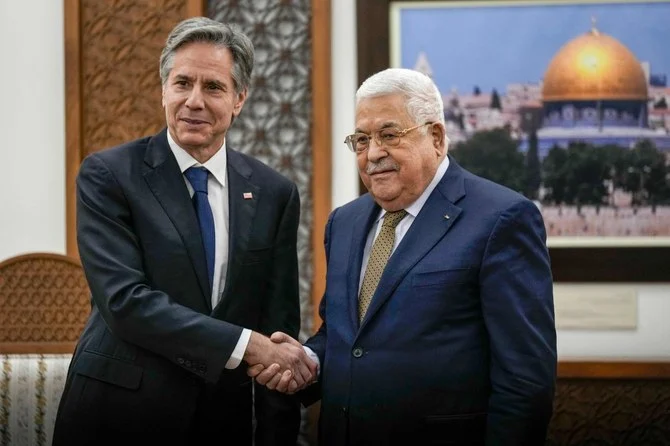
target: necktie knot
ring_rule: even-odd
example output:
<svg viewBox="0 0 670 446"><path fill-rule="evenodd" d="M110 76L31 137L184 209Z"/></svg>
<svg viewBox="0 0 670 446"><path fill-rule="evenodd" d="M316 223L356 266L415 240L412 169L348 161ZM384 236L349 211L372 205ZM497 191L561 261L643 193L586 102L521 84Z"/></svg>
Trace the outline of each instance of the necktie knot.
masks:
<svg viewBox="0 0 670 446"><path fill-rule="evenodd" d="M388 212L385 214L384 219L382 226L387 227L395 228L399 223L408 213L404 210L398 210L400 211Z"/></svg>
<svg viewBox="0 0 670 446"><path fill-rule="evenodd" d="M208 169L201 167L192 167L186 170L184 174L190 183L195 192L199 192L207 194L207 189Z"/></svg>

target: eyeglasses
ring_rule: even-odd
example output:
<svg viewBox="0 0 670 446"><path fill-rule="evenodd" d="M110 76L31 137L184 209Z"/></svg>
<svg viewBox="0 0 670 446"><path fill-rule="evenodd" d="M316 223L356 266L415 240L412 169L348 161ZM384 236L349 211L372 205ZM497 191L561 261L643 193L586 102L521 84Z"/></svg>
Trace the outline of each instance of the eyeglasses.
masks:
<svg viewBox="0 0 670 446"><path fill-rule="evenodd" d="M394 127L383 128L374 132L370 135L360 132L349 135L345 138L344 142L351 151L355 153L361 153L368 149L370 145L371 139L374 139L378 146L397 146L400 142L401 138L411 131L424 126L434 124L434 122L428 122L408 128L402 130Z"/></svg>

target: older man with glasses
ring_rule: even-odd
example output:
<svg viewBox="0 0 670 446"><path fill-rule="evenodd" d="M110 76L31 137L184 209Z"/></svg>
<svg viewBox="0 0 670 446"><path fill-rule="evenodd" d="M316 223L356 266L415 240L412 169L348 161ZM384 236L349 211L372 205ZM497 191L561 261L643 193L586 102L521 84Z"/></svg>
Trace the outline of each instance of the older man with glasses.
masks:
<svg viewBox="0 0 670 446"><path fill-rule="evenodd" d="M518 193L469 173L447 155L448 145L440 93L429 77L408 69L389 69L373 75L361 85L356 96L356 130L344 140L356 157L361 178L369 193L333 211L326 226L327 286L319 311L324 323L304 347L320 364L318 381L298 393L305 404L321 398L320 445L543 445L552 409L556 370L556 346L551 273L543 218L535 205ZM262 384L281 391L294 392L301 388L275 366L250 368L248 372ZM276 342L291 342L286 335L276 332L271 338Z"/></svg>

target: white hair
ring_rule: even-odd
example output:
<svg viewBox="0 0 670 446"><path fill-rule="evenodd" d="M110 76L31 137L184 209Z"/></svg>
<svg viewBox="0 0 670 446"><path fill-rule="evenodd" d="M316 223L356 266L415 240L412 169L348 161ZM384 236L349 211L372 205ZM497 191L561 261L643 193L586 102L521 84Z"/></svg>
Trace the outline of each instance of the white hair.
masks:
<svg viewBox="0 0 670 446"><path fill-rule="evenodd" d="M438 122L445 126L443 101L440 92L431 78L418 71L401 68L388 68L369 77L360 86L356 94L356 107L362 100L374 97L397 94L404 96L406 103L406 109L410 117L418 124L429 122Z"/></svg>

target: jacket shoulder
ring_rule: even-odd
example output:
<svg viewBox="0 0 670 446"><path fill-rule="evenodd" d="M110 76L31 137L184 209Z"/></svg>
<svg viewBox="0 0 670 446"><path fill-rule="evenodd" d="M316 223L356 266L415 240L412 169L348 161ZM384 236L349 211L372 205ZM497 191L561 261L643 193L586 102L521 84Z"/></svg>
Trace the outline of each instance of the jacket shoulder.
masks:
<svg viewBox="0 0 670 446"><path fill-rule="evenodd" d="M349 221L353 218L364 212L369 211L371 206L377 206L372 197L369 193L360 196L345 204L338 207L331 212L331 220L336 214L338 219L344 219Z"/></svg>
<svg viewBox="0 0 670 446"><path fill-rule="evenodd" d="M471 199L474 198L479 206L484 206L490 209L504 209L518 204L521 202L530 202L529 199L520 193L500 184L474 174L462 168L464 178L466 195Z"/></svg>
<svg viewBox="0 0 670 446"><path fill-rule="evenodd" d="M119 145L104 148L89 154L84 158L84 162L90 158L95 157L101 160L106 164L110 166L114 166L120 163L137 160L142 160L144 156L147 147L153 136L147 136L135 140L123 143Z"/></svg>
<svg viewBox="0 0 670 446"><path fill-rule="evenodd" d="M280 172L254 157L243 153L233 149L226 149L235 154L233 156L239 157L251 168L254 177L260 179L265 183L271 183L275 186L284 187L291 187L295 185L295 182L290 179Z"/></svg>

